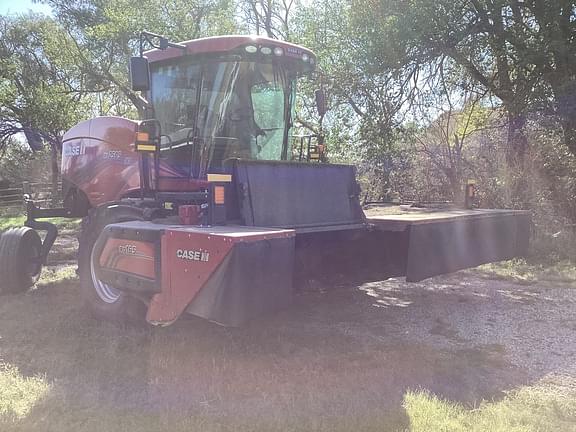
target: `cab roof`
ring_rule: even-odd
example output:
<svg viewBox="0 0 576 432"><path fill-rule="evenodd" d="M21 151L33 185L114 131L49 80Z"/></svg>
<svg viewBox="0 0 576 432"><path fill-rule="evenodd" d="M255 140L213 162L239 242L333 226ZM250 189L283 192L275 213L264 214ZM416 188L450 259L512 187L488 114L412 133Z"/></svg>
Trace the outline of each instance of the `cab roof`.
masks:
<svg viewBox="0 0 576 432"><path fill-rule="evenodd" d="M143 56L147 57L150 63L186 56L201 54L220 53L224 53L234 51L247 46L268 47L273 49L277 47L282 48L284 57L301 59L305 53L311 61L311 65L315 63L316 57L314 53L310 50L301 46L287 42L261 36L239 35L232 35L228 36L222 36L210 37L181 42L182 45L186 46L186 50L170 47L164 50L156 49L150 50L145 52Z"/></svg>

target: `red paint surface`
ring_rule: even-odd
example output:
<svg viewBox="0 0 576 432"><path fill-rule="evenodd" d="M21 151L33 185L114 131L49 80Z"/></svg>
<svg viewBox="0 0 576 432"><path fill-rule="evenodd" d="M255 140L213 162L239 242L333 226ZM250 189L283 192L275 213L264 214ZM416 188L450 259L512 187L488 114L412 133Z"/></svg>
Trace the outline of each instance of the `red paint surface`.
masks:
<svg viewBox="0 0 576 432"><path fill-rule="evenodd" d="M153 296L147 312L147 321L154 323L169 323L177 319L181 314L231 250L234 243L229 237L209 235L202 233L190 233L168 230L163 235L161 244L162 266L162 292ZM209 258L208 262L187 260L177 257L178 249L185 250L201 250L209 252Z"/></svg>
<svg viewBox="0 0 576 432"><path fill-rule="evenodd" d="M135 150L135 141L138 122L117 117L100 117L82 122L70 129L63 137L62 168L62 177L76 186L85 193L92 206L96 206L118 200L140 189L139 160L140 155ZM207 187L209 183L204 180L189 178L177 172L162 161L159 168L160 174L158 189L162 191L198 191ZM171 178L161 178L166 176Z"/></svg>
<svg viewBox="0 0 576 432"><path fill-rule="evenodd" d="M260 231L243 227L225 226L227 227L214 227L212 232L207 228L186 227L167 229L162 237L161 245L162 273L161 279L162 291L152 297L148 310L147 317L148 322L158 324L169 324L178 318L233 248L236 243L260 241L275 238L286 238L295 236L294 230ZM185 250L199 250L206 251L210 254L209 261L195 261L177 258L178 249Z"/></svg>
<svg viewBox="0 0 576 432"><path fill-rule="evenodd" d="M155 268L155 253L154 244L146 242L113 238L109 238L106 243L99 258L99 263L100 267L134 274L152 279L156 279ZM120 253L120 247L134 246L135 254Z"/></svg>
<svg viewBox="0 0 576 432"><path fill-rule="evenodd" d="M75 185L85 193L91 204L95 206L118 199L130 192L139 189L140 181L138 165L138 155L134 149L134 142L137 122L117 117L99 117L81 123L69 130L63 137L62 166L62 177Z"/></svg>

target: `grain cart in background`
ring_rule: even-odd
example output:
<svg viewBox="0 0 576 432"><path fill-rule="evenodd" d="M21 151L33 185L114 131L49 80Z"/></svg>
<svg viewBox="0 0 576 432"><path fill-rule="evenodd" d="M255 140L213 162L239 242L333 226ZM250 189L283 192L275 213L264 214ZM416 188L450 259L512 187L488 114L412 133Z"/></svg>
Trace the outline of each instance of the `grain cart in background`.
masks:
<svg viewBox="0 0 576 432"><path fill-rule="evenodd" d="M229 36L200 39L177 44L152 33L142 33L141 44L150 43L156 48L131 59L132 88L145 94L146 113L140 122L116 117L98 117L78 124L63 136L62 163L64 207L60 209L39 209L29 200L26 227L10 229L0 237L0 285L3 291L14 292L29 288L36 281L57 233L55 226L40 219L57 216L83 218L79 240L78 263L82 295L95 317L108 320L145 320L152 324L168 325L186 312L226 325L237 326L251 318L283 308L292 301L293 287L311 279L352 278L360 282L402 276L412 281L521 255L527 250L530 218L526 212L497 210L390 211L379 207L365 214L360 204L354 166L323 163L322 137L303 137L296 141L291 138L296 81L315 70L315 54L299 46L262 37ZM326 112L321 91L316 96L321 116ZM36 231L48 231L42 242Z"/></svg>

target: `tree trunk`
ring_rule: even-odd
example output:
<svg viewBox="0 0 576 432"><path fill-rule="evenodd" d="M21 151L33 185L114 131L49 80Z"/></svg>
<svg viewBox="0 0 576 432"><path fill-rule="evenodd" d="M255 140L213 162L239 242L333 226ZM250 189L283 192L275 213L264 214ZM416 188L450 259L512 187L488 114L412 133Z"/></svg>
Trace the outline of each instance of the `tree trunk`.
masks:
<svg viewBox="0 0 576 432"><path fill-rule="evenodd" d="M528 201L527 190L527 183L525 169L525 160L528 144L527 138L524 133L524 127L526 123L526 117L522 114L516 113L508 111L508 131L506 155L507 164L511 177L511 183L510 187L514 206L525 207Z"/></svg>
<svg viewBox="0 0 576 432"><path fill-rule="evenodd" d="M564 138L564 142L570 152L576 156L576 80L572 79L567 79L562 81L562 83L553 87L554 94L557 107L557 112L561 120Z"/></svg>
<svg viewBox="0 0 576 432"><path fill-rule="evenodd" d="M526 152L528 143L527 144L527 139L524 133L524 127L526 123L526 117L522 114L518 114L513 112L509 112L508 117L508 126L507 149L506 153L508 166L523 169Z"/></svg>
<svg viewBox="0 0 576 432"><path fill-rule="evenodd" d="M576 155L576 117L571 117L573 118L568 118L562 119L562 128L563 130L564 142L571 154Z"/></svg>
<svg viewBox="0 0 576 432"><path fill-rule="evenodd" d="M462 186L463 182L458 176L454 175L449 178L450 188L451 188L452 200L455 204L460 205L464 203L464 194L462 190Z"/></svg>

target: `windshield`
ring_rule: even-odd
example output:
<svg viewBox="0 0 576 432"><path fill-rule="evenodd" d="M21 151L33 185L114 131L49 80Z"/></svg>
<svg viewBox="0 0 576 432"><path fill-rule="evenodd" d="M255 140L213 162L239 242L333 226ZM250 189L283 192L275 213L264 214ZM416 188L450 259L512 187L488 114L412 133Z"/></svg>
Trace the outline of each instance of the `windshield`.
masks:
<svg viewBox="0 0 576 432"><path fill-rule="evenodd" d="M292 80L288 78L286 71L280 65L243 61L189 63L159 66L152 71L152 83L151 94L155 117L159 121L161 129L161 159L168 163L178 174L200 177L207 173L220 171L226 159L237 158L264 160L280 160L285 157L288 132L292 89Z"/></svg>

